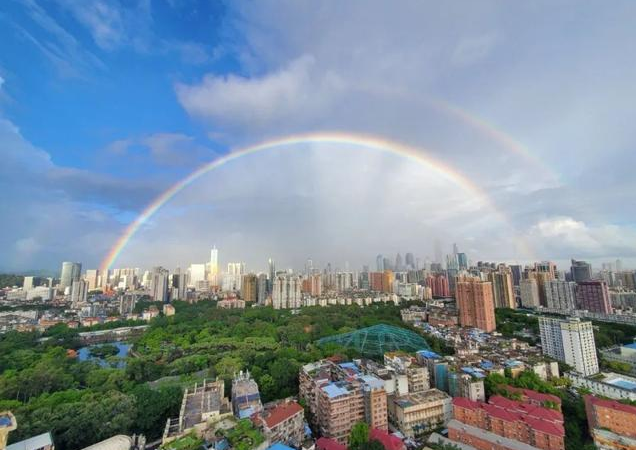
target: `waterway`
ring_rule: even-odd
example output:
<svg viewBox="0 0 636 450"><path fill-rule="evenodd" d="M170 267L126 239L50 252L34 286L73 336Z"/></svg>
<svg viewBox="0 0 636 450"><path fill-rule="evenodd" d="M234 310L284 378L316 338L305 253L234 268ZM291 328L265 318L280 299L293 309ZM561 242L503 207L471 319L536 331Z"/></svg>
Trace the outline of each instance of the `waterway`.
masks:
<svg viewBox="0 0 636 450"><path fill-rule="evenodd" d="M111 342L107 343L83 347L77 350L79 361L96 361L100 366L105 367L125 368L126 364L126 359L128 356L132 345L125 342ZM101 345L115 345L118 349L118 353L115 355L103 358L94 356L90 354L90 349L94 347L98 347Z"/></svg>

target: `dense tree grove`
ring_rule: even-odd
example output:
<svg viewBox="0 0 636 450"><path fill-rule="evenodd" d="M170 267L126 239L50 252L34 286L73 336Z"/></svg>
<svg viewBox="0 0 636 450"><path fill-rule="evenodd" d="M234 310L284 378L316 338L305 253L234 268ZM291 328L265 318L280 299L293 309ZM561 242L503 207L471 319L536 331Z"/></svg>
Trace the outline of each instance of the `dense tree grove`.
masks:
<svg viewBox="0 0 636 450"><path fill-rule="evenodd" d="M381 304L369 307L345 306L306 308L296 315L290 311L275 311L270 308L249 308L245 310L228 310L216 308L215 302L205 301L193 305L175 302L176 316L155 318L145 333L129 342L134 346L125 368L103 367L92 361L79 362L68 350L80 347L77 331L60 324L51 328L43 335L36 333L8 333L0 337L0 409L11 409L16 416L20 427L9 436L12 442L51 430L58 450L76 450L118 433L143 433L151 440L160 437L167 418L178 415L183 387L203 377L220 377L226 380L226 388L229 394L231 377L238 371L248 369L257 381L264 401L296 394L298 386L297 378L300 365L337 353L352 357L357 355L333 345L318 348L313 342L322 337L381 323L401 325L399 307Z"/></svg>
<svg viewBox="0 0 636 450"><path fill-rule="evenodd" d="M0 274L0 288L10 287L17 286L21 287L23 284L24 276L20 275L8 274Z"/></svg>

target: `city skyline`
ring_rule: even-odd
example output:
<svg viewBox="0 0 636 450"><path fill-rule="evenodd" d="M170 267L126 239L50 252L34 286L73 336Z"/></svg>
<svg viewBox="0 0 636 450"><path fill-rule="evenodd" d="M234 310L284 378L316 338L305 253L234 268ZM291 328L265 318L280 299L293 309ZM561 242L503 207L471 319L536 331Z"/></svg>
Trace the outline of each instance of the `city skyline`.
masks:
<svg viewBox="0 0 636 450"><path fill-rule="evenodd" d="M617 2L611 10L599 2L554 9L550 3L504 5L494 2L456 7L421 1L396 10L381 2L341 7L326 4L319 14L311 14L313 5L293 2L272 5L214 4L207 2L112 2L94 9L72 1L48 2L31 1L2 4L0 41L10 44L0 54L0 181L2 226L0 271L55 270L61 260L82 261L85 267L99 267L108 255L117 254L116 266L184 266L199 249L221 241L229 258L253 265L270 256L300 269L307 254L317 261L348 260L352 266L373 263L373 249L411 249L422 256L436 254L434 241L458 242L467 254L498 261L568 260L572 256L597 263L620 258L632 268L636 262L636 219L630 205L636 188L629 171L636 160L630 123L636 119L631 101L636 62L624 56L623 44L636 36L630 18L636 11L633 2ZM359 19L352 24L341 21L342 14Z"/></svg>

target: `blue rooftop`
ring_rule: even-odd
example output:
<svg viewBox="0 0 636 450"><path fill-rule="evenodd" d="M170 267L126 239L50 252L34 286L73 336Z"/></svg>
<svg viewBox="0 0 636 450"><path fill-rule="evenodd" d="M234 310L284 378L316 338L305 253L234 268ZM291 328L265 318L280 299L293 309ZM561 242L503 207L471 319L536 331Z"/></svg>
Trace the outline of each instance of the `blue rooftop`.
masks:
<svg viewBox="0 0 636 450"><path fill-rule="evenodd" d="M636 383L635 383L631 381L620 378L608 382L608 384L610 384L626 390L635 391L636 391Z"/></svg>
<svg viewBox="0 0 636 450"><path fill-rule="evenodd" d="M348 369L357 372L359 372L359 369L355 363L350 362L346 362L344 363L340 363L339 366L344 369Z"/></svg>
<svg viewBox="0 0 636 450"><path fill-rule="evenodd" d="M489 369L493 367L494 367L494 365L491 361L485 360L483 360L480 364L481 367L485 369Z"/></svg>
<svg viewBox="0 0 636 450"><path fill-rule="evenodd" d="M334 382L333 382L321 388L323 391L327 393L327 394L330 398L334 398L339 396L346 395L350 392L349 391L341 385L338 384Z"/></svg>
<svg viewBox="0 0 636 450"><path fill-rule="evenodd" d="M281 443L276 443L266 449L269 450L294 450L294 449L285 445Z"/></svg>
<svg viewBox="0 0 636 450"><path fill-rule="evenodd" d="M462 371L474 377L479 378L485 378L485 374L480 370L472 367L462 367Z"/></svg>
<svg viewBox="0 0 636 450"><path fill-rule="evenodd" d="M368 385L373 389L379 389L384 387L384 382L378 378L370 375L364 375L359 378L364 381L364 383Z"/></svg>
<svg viewBox="0 0 636 450"><path fill-rule="evenodd" d="M426 350L422 350L415 352L419 355L420 355L425 358L430 359L439 359L441 358L440 355L432 351Z"/></svg>
<svg viewBox="0 0 636 450"><path fill-rule="evenodd" d="M636 351L636 341L635 343L629 344L624 345L624 347L630 348L631 349L635 349Z"/></svg>

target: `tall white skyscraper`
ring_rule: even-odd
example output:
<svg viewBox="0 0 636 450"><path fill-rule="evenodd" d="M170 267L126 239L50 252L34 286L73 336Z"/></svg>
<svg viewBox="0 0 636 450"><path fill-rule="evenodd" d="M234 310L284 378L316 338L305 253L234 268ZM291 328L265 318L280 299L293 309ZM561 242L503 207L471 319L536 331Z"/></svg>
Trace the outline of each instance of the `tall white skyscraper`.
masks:
<svg viewBox="0 0 636 450"><path fill-rule="evenodd" d="M80 279L81 269L81 263L69 262L62 262L62 268L60 282L60 288L63 289L67 287L71 287L73 282Z"/></svg>
<svg viewBox="0 0 636 450"><path fill-rule="evenodd" d="M215 245L211 250L210 255L210 260L208 270L208 278L211 286L218 286L218 277L219 273L218 266L218 251Z"/></svg>
<svg viewBox="0 0 636 450"><path fill-rule="evenodd" d="M205 264L191 264L189 270L190 274L189 279L189 285L196 288L198 283L206 280L206 269Z"/></svg>
<svg viewBox="0 0 636 450"><path fill-rule="evenodd" d="M588 321L582 321L577 318L561 319L545 317L539 317L540 334L543 353L567 364L579 373L588 376L598 373L599 369L592 324Z"/></svg>

